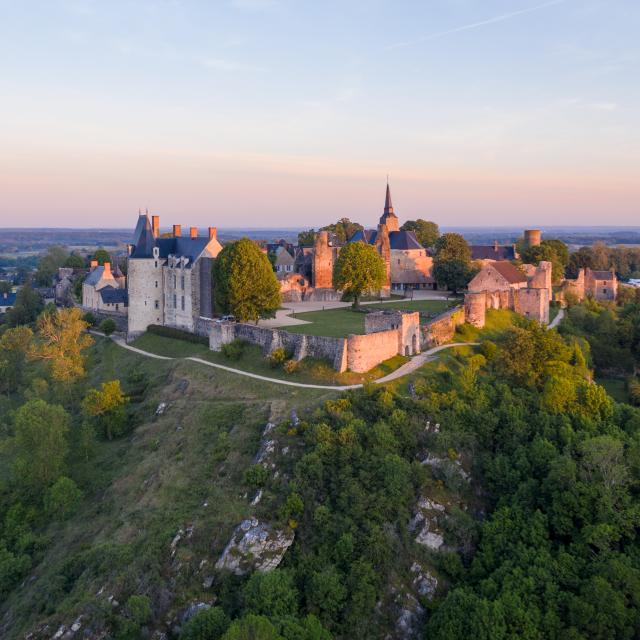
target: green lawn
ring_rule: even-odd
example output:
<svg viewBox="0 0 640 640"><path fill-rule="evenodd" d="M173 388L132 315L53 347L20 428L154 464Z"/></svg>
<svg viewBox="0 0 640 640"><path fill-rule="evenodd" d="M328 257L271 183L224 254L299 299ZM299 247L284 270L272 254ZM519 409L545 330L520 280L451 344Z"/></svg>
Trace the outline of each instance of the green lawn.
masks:
<svg viewBox="0 0 640 640"><path fill-rule="evenodd" d="M284 329L293 333L300 333L310 335L334 337L345 337L351 334L364 334L364 311L353 311L349 306L344 308L298 313L294 317L309 322L309 324L289 326ZM364 310L396 309L421 312L421 322L427 321L429 317L434 317L456 303L455 301L435 300L399 300L386 303L362 306Z"/></svg>
<svg viewBox="0 0 640 640"><path fill-rule="evenodd" d="M482 338L489 339L494 339L500 334L513 325L517 314L510 310L495 310L491 309L486 311L486 321L484 329L479 329L469 324L460 325L457 329L454 337L454 341L475 342Z"/></svg>
<svg viewBox="0 0 640 640"><path fill-rule="evenodd" d="M409 359L403 356L396 356L378 365L364 374L349 372L337 373L328 362L320 359L307 358L300 362L294 372L290 373L285 372L282 367L273 368L256 345L246 345L241 356L238 360L227 359L222 353L210 351L207 346L149 333L145 333L134 341L131 345L149 352L175 358L193 356L219 364L272 378L288 380L308 384L341 385L357 384L383 377L398 368ZM258 381L254 381L255 384L267 384Z"/></svg>

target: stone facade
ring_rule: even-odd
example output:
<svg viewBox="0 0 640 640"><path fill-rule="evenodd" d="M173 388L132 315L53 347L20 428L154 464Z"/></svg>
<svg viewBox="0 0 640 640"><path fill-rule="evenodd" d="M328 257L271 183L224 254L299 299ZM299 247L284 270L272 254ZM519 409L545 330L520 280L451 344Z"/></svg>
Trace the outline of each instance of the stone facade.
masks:
<svg viewBox="0 0 640 640"><path fill-rule="evenodd" d="M378 364L398 354L398 330L388 330L364 335L350 335L348 339L347 348L347 355L348 367L351 371L358 372L367 372Z"/></svg>
<svg viewBox="0 0 640 640"><path fill-rule="evenodd" d="M513 310L523 316L534 319L544 324L549 324L549 305L550 301L548 288L525 288L514 292L514 299Z"/></svg>
<svg viewBox="0 0 640 640"><path fill-rule="evenodd" d="M313 285L314 289L333 289L333 269L335 258L335 248L329 245L329 235L327 231L321 231L317 233L315 240L313 259Z"/></svg>
<svg viewBox="0 0 640 640"><path fill-rule="evenodd" d="M111 265L108 261L102 265L98 265L97 261L92 261L89 273L82 286L82 308L88 311L127 315L127 296L125 279L120 272L112 272Z"/></svg>
<svg viewBox="0 0 640 640"><path fill-rule="evenodd" d="M397 337L396 354L410 356L420 353L420 317L419 312L408 312L388 309L369 313L365 317L365 334L369 334L394 330L397 332Z"/></svg>
<svg viewBox="0 0 640 640"><path fill-rule="evenodd" d="M465 322L465 308L462 306L458 306L444 312L421 327L422 339L422 344L423 348L429 348L446 343L453 339L457 327Z"/></svg>
<svg viewBox="0 0 640 640"><path fill-rule="evenodd" d="M565 279L559 296L562 302L566 294L570 294L575 296L581 302L586 296L601 301L613 301L617 298L618 282L615 271L595 271L587 268L579 270L577 278L573 279Z"/></svg>

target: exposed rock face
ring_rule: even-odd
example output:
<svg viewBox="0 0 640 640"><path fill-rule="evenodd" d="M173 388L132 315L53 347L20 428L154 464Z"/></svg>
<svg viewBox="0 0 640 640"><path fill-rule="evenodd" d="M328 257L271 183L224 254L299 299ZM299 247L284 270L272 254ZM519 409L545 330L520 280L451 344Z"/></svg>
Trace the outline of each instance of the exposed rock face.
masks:
<svg viewBox="0 0 640 640"><path fill-rule="evenodd" d="M410 524L411 531L417 531L416 542L427 547L432 550L437 551L444 545L444 538L438 530L438 519L445 516L445 506L423 496L419 500L417 505L416 514Z"/></svg>
<svg viewBox="0 0 640 640"><path fill-rule="evenodd" d="M294 531L284 530L274 530L268 523L260 523L256 518L245 520L235 529L229 542L215 565L217 569L228 570L240 576L254 570L266 572L276 568L282 560L286 551L294 541Z"/></svg>
<svg viewBox="0 0 640 640"><path fill-rule="evenodd" d="M426 570L418 563L414 562L411 567L411 572L416 575L413 580L413 585L419 595L425 597L429 600L432 600L436 592L438 585L438 579Z"/></svg>

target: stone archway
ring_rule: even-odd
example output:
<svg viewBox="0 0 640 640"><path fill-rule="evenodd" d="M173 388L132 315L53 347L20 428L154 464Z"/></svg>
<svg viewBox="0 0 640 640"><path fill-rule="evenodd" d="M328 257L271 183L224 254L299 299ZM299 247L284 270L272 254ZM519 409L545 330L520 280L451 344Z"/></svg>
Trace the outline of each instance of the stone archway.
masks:
<svg viewBox="0 0 640 640"><path fill-rule="evenodd" d="M405 356L409 356L410 354L410 349L408 345L405 345Z"/></svg>

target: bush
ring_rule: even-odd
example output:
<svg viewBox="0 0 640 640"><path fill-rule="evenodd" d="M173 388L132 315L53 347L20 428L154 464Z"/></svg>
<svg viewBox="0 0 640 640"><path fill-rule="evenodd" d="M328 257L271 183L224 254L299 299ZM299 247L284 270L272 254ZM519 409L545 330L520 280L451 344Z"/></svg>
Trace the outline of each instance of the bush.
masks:
<svg viewBox="0 0 640 640"><path fill-rule="evenodd" d="M244 483L254 488L259 488L264 486L269 476L269 472L267 468L260 464L256 464L247 469L244 474Z"/></svg>
<svg viewBox="0 0 640 640"><path fill-rule="evenodd" d="M238 339L236 339L231 342L223 345L221 349L223 356L230 360L239 360L243 354L246 341Z"/></svg>
<svg viewBox="0 0 640 640"><path fill-rule="evenodd" d="M218 640L226 631L230 623L229 619L221 607L214 607L198 611L184 626L180 638L182 640Z"/></svg>
<svg viewBox="0 0 640 640"><path fill-rule="evenodd" d="M201 336L177 329L160 325L150 325L146 328L148 332L153 334L194 343L208 345L209 341L207 337Z"/></svg>
<svg viewBox="0 0 640 640"><path fill-rule="evenodd" d="M283 364L283 368L286 373L290 374L294 372L297 368L298 364L298 362L292 359L288 359L290 360L286 360Z"/></svg>
<svg viewBox="0 0 640 640"><path fill-rule="evenodd" d="M151 606L149 598L143 595L133 595L128 598L126 605L127 612L129 616L134 622L140 626L144 625L151 620L152 614Z"/></svg>
<svg viewBox="0 0 640 640"><path fill-rule="evenodd" d="M100 329L106 336L110 336L116 329L116 325L113 319L109 318L103 320L100 325Z"/></svg>
<svg viewBox="0 0 640 640"><path fill-rule="evenodd" d="M273 350L267 357L267 359L271 367L275 368L283 364L287 358L287 352L282 346Z"/></svg>
<svg viewBox="0 0 640 640"><path fill-rule="evenodd" d="M497 346L493 341L486 340L481 343L480 348L480 353L485 357L487 361L491 360L497 352Z"/></svg>
<svg viewBox="0 0 640 640"><path fill-rule="evenodd" d="M83 320L91 327L95 326L97 324L97 320L95 315L91 312L86 312L82 317Z"/></svg>
<svg viewBox="0 0 640 640"><path fill-rule="evenodd" d="M47 514L53 517L64 518L71 514L76 507L82 496L82 492L73 480L62 475L47 491L44 499L45 509Z"/></svg>
<svg viewBox="0 0 640 640"><path fill-rule="evenodd" d="M636 378L631 378L628 383L628 388L630 400L632 405L640 406L640 381Z"/></svg>

